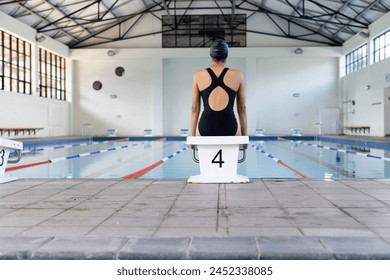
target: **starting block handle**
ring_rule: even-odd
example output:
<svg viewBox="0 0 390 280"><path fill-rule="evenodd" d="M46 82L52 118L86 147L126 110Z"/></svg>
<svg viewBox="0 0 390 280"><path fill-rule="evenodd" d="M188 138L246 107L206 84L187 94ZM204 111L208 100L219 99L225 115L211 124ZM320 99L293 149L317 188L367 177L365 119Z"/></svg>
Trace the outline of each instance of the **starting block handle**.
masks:
<svg viewBox="0 0 390 280"><path fill-rule="evenodd" d="M246 152L248 145L246 144L240 144L239 146L239 150L242 151L242 155L241 159L238 160L238 163L243 163L246 159ZM199 159L196 156L196 150L198 150L197 145L191 145L191 149L193 150L192 159L193 157L194 162L199 163Z"/></svg>
<svg viewBox="0 0 390 280"><path fill-rule="evenodd" d="M196 156L196 150L198 149L197 146L198 145L191 145L191 148L193 152L192 157L194 162L199 163L199 160Z"/></svg>
<svg viewBox="0 0 390 280"><path fill-rule="evenodd" d="M14 159L10 159L9 157L7 163L9 164L13 164L17 163L21 160L21 156L22 156L21 150L15 150L16 156L18 158Z"/></svg>

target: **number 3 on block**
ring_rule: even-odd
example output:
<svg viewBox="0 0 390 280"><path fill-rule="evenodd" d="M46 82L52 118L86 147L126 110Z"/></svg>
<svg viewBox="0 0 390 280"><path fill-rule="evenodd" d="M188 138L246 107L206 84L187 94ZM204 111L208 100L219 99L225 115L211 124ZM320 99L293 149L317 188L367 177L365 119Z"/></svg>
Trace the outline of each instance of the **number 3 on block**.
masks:
<svg viewBox="0 0 390 280"><path fill-rule="evenodd" d="M220 149L215 156L211 162L214 164L219 164L219 168L222 168L222 164L225 163L222 158L222 149Z"/></svg>

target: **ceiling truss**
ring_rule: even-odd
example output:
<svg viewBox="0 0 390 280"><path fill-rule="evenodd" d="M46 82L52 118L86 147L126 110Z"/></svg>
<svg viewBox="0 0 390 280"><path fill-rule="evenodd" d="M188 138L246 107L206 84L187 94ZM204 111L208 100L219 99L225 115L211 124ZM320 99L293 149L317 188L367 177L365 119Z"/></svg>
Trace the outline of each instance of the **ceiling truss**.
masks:
<svg viewBox="0 0 390 280"><path fill-rule="evenodd" d="M184 24L183 20L185 15L198 14L216 14L229 16L231 21L230 28L251 33L281 37L305 41L332 46L339 46L350 37L362 31L367 30L371 23L390 10L390 4L388 0L346 0L342 1L330 0L228 0L222 1L182 0L48 0L6 0L0 2L0 10L36 29L38 33L44 34L62 42L72 48L91 47L118 41L125 40L162 33L162 29L157 29L141 32L134 32L150 16L161 21L163 16L168 16L170 26L173 30ZM247 30L239 30L239 25L235 20L237 14L246 14L247 22ZM250 20L258 16L262 19L262 24L250 24Z"/></svg>

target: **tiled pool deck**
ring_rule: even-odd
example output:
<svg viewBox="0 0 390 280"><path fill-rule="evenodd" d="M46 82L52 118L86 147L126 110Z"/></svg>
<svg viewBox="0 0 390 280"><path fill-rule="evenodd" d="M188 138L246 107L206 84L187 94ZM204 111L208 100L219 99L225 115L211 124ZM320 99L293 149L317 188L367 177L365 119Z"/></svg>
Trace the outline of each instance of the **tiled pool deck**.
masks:
<svg viewBox="0 0 390 280"><path fill-rule="evenodd" d="M69 179L59 180L44 179L40 180L21 180L0 185L0 259L301 259L390 259L390 179L370 180L364 179L332 181L316 180L253 180L248 184L187 184L185 180L109 180Z"/></svg>

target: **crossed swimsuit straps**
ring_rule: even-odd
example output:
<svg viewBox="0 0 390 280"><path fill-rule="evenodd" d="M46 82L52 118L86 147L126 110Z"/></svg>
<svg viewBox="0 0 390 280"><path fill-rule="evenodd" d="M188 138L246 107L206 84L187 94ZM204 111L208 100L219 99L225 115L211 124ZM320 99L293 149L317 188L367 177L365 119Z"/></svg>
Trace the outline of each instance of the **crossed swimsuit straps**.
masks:
<svg viewBox="0 0 390 280"><path fill-rule="evenodd" d="M201 117L199 121L198 127L200 135L205 136L232 136L236 135L238 127L237 121L234 112L234 104L237 93L233 90L224 84L223 80L225 75L229 68L225 68L222 72L218 78L210 68L206 68L212 80L211 85L205 89L200 92L203 101L204 109L202 113ZM209 102L209 97L215 88L220 87L228 94L229 100L227 106L221 110L217 111L211 108Z"/></svg>

